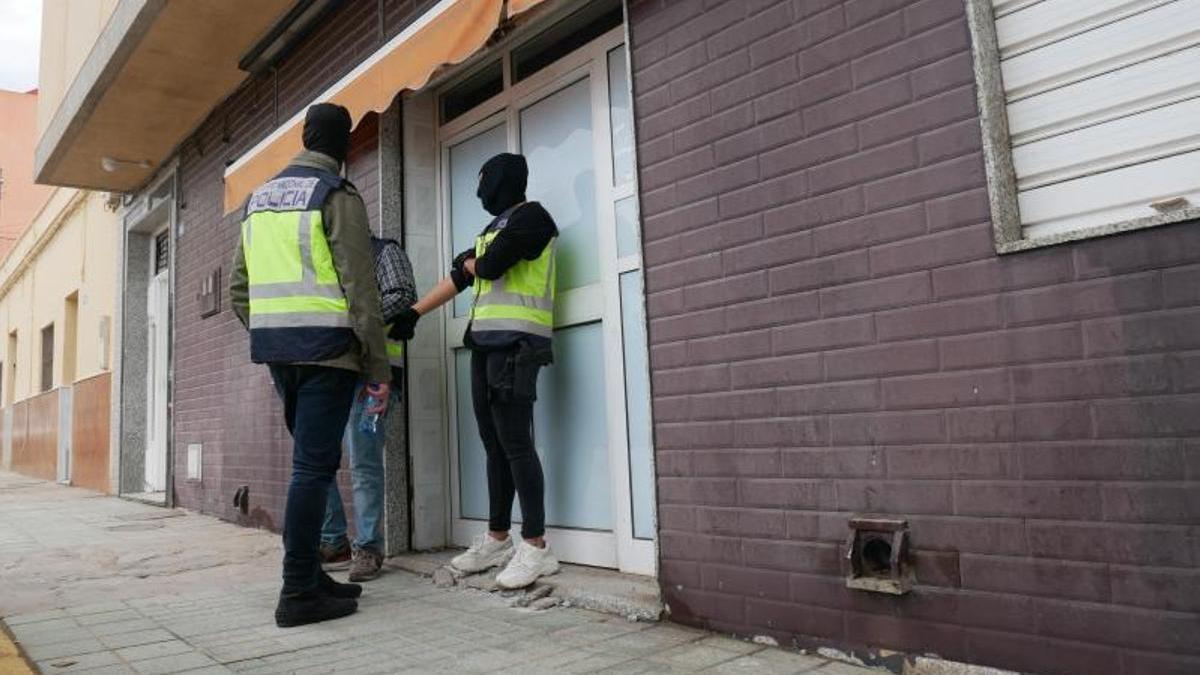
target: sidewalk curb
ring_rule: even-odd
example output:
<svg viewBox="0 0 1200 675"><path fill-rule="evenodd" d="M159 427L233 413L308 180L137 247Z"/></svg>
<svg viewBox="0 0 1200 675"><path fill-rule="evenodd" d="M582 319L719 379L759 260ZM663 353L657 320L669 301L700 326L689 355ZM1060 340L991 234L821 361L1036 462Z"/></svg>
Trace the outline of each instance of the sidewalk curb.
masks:
<svg viewBox="0 0 1200 675"><path fill-rule="evenodd" d="M24 651L16 641L6 622L0 617L0 673L7 675L32 675L38 672L33 666Z"/></svg>

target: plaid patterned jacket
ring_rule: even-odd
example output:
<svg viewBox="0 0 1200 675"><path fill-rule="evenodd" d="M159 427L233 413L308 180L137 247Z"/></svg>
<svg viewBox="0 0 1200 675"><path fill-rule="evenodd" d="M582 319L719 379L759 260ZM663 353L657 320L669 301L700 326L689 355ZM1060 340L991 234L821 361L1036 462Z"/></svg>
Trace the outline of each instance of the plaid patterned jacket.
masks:
<svg viewBox="0 0 1200 675"><path fill-rule="evenodd" d="M377 282L380 290L382 315L386 324L391 324L402 311L412 306L417 300L416 286L411 264L405 252L399 243L394 240L372 237L372 244L375 257Z"/></svg>

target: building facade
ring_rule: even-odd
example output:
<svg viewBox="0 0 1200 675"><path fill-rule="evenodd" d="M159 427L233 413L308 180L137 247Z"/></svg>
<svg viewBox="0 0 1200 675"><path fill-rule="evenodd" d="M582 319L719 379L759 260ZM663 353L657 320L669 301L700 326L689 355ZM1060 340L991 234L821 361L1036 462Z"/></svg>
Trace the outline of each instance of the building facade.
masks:
<svg viewBox="0 0 1200 675"><path fill-rule="evenodd" d="M120 490L161 490L165 501L255 526L279 528L291 447L265 368L250 365L246 337L223 295L245 193L287 161L304 108L321 99L347 104L357 120L347 174L364 196L376 232L403 241L426 289L487 220L472 197L479 164L498 151L522 151L531 161L530 198L543 202L562 228L555 365L542 376L536 438L546 466L549 534L565 560L656 576L671 619L806 649L828 647L893 666L923 655L1031 672L1193 672L1200 613L1197 391L1200 258L1195 100L1198 3L1027 3L983 0L525 1L481 0L160 4L121 1L100 39L38 148L40 177L127 192L121 278ZM423 320L407 355L406 409L389 430L387 544L390 552L463 544L483 528L482 466L465 395L462 303ZM201 60L209 70L185 96L167 96L178 75ZM164 58L156 46L192 25L197 38ZM233 15L240 32L209 39Z"/></svg>
<svg viewBox="0 0 1200 675"><path fill-rule="evenodd" d="M0 355L0 401L2 416L0 466L12 471L106 492L113 491L113 479L109 433L112 419L110 361L115 288L116 248L112 238L116 206L106 193L34 184L34 154L40 110L46 106L46 95L1 91L0 96L0 219L0 328L6 344Z"/></svg>
<svg viewBox="0 0 1200 675"><path fill-rule="evenodd" d="M1186 98L1087 78L1134 63L1155 68L1166 53L1189 60L1195 87L1196 40L1170 38L1172 22L1196 17L1197 3L1167 3L1128 22L1094 4L1005 2L808 0L801 2L639 2L630 6L655 409L662 588L674 617L739 633L766 633L800 645L864 645L1040 673L1181 673L1196 670L1197 584L1196 364L1200 238L1194 209L1169 214L1182 222L1115 236L1063 241L1161 216L1150 204L1179 194L1194 208L1200 173L1188 172L1184 188L1134 174L1144 157L1125 150L1118 130L1095 152L1070 132ZM867 512L907 518L918 588L899 598L846 589L843 561L850 515ZM1050 194L1050 205L1069 209L1057 231L1035 191L1022 196L1019 212L1034 221L1023 252L1000 227L1012 211L993 147L1004 112L990 95L998 55L1011 98L1007 122L1020 145L1012 157L1019 184L1068 188L1104 174L1112 202L1083 185L1080 206L1070 194ZM1177 137L1145 156L1196 162L1195 145ZM1025 155L1037 137L1060 137L1076 156ZM1025 171L1061 172L1048 181L1026 181ZM995 19L991 44L972 27ZM1176 109L1177 119L1195 133L1198 118ZM1036 49L1055 45L1079 64Z"/></svg>
<svg viewBox="0 0 1200 675"><path fill-rule="evenodd" d="M113 486L110 457L111 321L115 304L115 268L117 247L112 237L116 222L116 203L105 193L37 185L33 181L34 147L37 136L38 93L0 92L0 167L4 181L0 188L0 248L5 252L0 265L0 330L5 340L0 369L0 402L3 417L1 467L24 474L110 493Z"/></svg>

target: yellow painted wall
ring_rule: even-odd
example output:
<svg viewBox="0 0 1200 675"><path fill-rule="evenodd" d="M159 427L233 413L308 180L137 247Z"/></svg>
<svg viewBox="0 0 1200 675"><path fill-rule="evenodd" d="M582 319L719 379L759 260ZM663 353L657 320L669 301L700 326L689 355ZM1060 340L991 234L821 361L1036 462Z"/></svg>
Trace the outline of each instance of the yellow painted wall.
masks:
<svg viewBox="0 0 1200 675"><path fill-rule="evenodd" d="M39 80L38 137L43 133L116 6L120 0L43 0L43 17Z"/></svg>
<svg viewBox="0 0 1200 675"><path fill-rule="evenodd" d="M4 359L3 404L23 400L41 392L41 330L53 322L55 329L54 377L53 388L95 376L111 367L113 346L113 317L116 310L116 279L121 227L117 215L106 208L107 194L58 187L0 268L0 358ZM64 382L67 298L78 292L74 377ZM15 362L7 355L13 330L18 336Z"/></svg>
<svg viewBox="0 0 1200 675"><path fill-rule="evenodd" d="M104 207L107 193L92 193L58 187L0 267L0 357L5 360L2 403L30 397L40 392L41 329L52 322L55 326L54 383L56 387L99 374L110 367L112 359L118 252L122 234L117 215ZM44 0L38 98L38 137L44 132L120 0ZM66 298L77 291L78 295L74 376L71 382L63 382ZM16 373L8 361L9 335L17 330ZM102 335L103 318L107 321L107 335Z"/></svg>

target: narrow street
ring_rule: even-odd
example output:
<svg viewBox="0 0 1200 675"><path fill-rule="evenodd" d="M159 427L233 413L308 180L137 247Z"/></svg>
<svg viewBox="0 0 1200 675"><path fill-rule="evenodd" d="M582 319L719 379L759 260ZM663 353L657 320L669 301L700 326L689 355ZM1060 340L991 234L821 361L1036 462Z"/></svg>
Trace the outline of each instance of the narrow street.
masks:
<svg viewBox="0 0 1200 675"><path fill-rule="evenodd" d="M44 673L323 673L327 672L398 673L807 673L837 675L874 672L849 665L783 651L665 623L642 623L570 607L538 611L508 607L507 599L475 590L438 589L429 579L394 569L368 585L358 614L345 620L297 629L278 630L271 620L277 586L280 547L275 535L179 510L167 510L0 472L0 616L31 664Z"/></svg>

